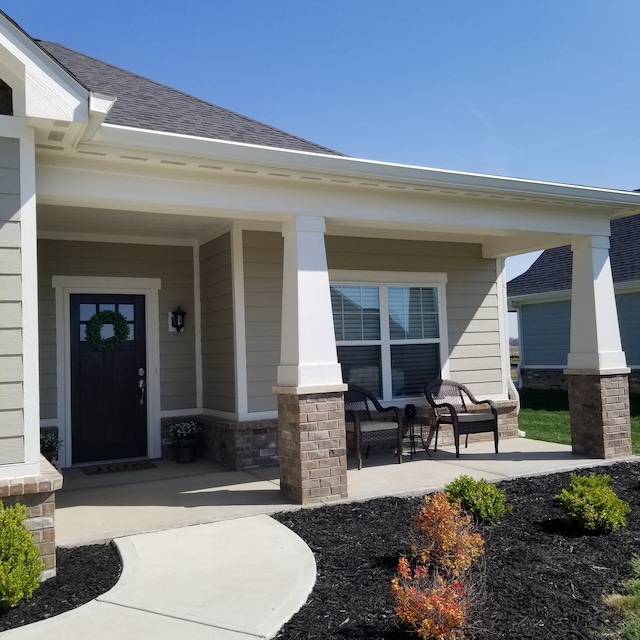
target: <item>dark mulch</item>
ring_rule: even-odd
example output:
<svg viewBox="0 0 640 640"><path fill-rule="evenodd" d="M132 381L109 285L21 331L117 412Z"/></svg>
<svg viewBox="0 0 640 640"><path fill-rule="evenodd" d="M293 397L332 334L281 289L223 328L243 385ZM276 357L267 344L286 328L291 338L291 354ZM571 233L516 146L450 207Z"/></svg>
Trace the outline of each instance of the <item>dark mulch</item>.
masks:
<svg viewBox="0 0 640 640"><path fill-rule="evenodd" d="M30 600L22 602L14 608L0 613L0 632L49 618L84 604L109 590L119 579L122 566L119 554L113 545L89 545L75 548L58 548L56 558L57 568L56 577L43 582Z"/></svg>
<svg viewBox="0 0 640 640"><path fill-rule="evenodd" d="M502 639L571 640L595 638L598 630L611 624L601 596L626 575L629 558L640 553L640 466L633 463L620 463L595 470L613 476L615 492L632 506L628 527L606 536L577 535L564 528L552 498L569 482L567 473L501 482L513 511L497 526L483 529L486 542L486 600L475 612L465 636L472 640L498 640ZM411 520L421 506L421 498L384 498L361 503L344 504L278 514L275 518L292 529L308 543L315 555L318 569L317 582L308 602L278 634L279 640L322 639L406 640L416 637L400 628L389 591L398 556L409 549ZM44 583L30 601L0 615L0 631L48 618L86 603L112 587L120 576L121 564L117 551L110 545L95 545L58 550L58 576Z"/></svg>
<svg viewBox="0 0 640 640"><path fill-rule="evenodd" d="M568 484L569 473L513 480L501 483L513 510L498 526L483 529L486 542L486 600L474 613L465 637L474 640L506 639L571 640L595 638L599 630L612 624L602 601L603 594L626 575L629 559L640 552L640 466L634 463L620 463L594 470L612 475L614 491L632 506L628 527L608 535L580 535L565 529L552 497ZM340 639L397 640L417 637L400 629L390 594L390 584L399 554L407 552L410 541L410 522L421 506L421 498L384 498L361 503L336 505L275 515L276 519L289 527L304 539L314 552L318 569L317 583L307 603L276 637L280 640Z"/></svg>

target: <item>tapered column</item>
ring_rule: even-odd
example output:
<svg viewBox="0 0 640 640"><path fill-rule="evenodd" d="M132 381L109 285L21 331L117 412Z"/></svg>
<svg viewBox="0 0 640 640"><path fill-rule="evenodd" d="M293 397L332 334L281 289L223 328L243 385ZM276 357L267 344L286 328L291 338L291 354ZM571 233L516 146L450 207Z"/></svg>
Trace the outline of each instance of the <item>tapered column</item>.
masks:
<svg viewBox="0 0 640 640"><path fill-rule="evenodd" d="M603 458L618 457L631 453L628 377L629 371L621 343L609 254L609 238L604 236L592 236L575 239L572 244L573 260L571 327L570 351L567 368L573 451L578 454Z"/></svg>
<svg viewBox="0 0 640 640"><path fill-rule="evenodd" d="M346 440L342 394L346 388L342 380L341 368L337 360L324 236L325 224L322 218L299 217L290 219L283 227L284 253L281 358L275 390L278 396L278 448L281 490L289 498L302 504L308 504L336 500L347 496L346 463Z"/></svg>

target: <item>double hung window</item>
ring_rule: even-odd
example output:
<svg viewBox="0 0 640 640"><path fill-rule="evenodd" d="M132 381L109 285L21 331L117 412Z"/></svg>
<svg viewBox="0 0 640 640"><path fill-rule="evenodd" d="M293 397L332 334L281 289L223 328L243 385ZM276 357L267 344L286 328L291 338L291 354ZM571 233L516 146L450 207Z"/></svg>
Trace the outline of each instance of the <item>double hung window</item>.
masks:
<svg viewBox="0 0 640 640"><path fill-rule="evenodd" d="M342 366L344 381L365 387L384 400L420 396L426 383L440 375L441 370L443 341L441 335L442 312L440 308L441 286L433 285L394 283L380 284L335 282L330 286L338 359Z"/></svg>

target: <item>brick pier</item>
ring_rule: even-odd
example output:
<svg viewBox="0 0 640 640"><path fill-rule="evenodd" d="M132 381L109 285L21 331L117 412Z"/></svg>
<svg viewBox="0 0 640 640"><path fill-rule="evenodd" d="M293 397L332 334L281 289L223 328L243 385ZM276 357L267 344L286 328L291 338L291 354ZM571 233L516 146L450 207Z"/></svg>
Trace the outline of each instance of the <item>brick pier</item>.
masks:
<svg viewBox="0 0 640 640"><path fill-rule="evenodd" d="M306 505L335 501L347 497L347 460L343 397L341 392L299 395L278 390L277 394L279 419L278 448L281 489L285 496L298 503Z"/></svg>

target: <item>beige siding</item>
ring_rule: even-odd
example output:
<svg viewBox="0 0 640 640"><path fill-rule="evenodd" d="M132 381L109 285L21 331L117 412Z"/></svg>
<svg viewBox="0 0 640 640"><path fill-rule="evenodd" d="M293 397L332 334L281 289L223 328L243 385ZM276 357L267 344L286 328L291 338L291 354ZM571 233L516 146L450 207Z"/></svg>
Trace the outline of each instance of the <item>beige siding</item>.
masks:
<svg viewBox="0 0 640 640"><path fill-rule="evenodd" d="M0 138L0 464L18 463L24 461L24 431L23 410L24 406L22 344L22 299L21 279L22 275L21 256L19 140Z"/></svg>
<svg viewBox="0 0 640 640"><path fill-rule="evenodd" d="M243 236L247 361L248 405L251 412L277 410L276 398L271 388L275 385L280 356L280 346L283 258L283 237L278 233L244 232Z"/></svg>
<svg viewBox="0 0 640 640"><path fill-rule="evenodd" d="M495 260L482 259L480 245L372 239L357 239L345 237L327 237L326 241L329 269L388 271L437 272L446 273L448 281L446 287L450 376L455 379L471 386L473 392L489 394L503 393L500 360L499 312L496 288L496 267Z"/></svg>
<svg viewBox="0 0 640 640"><path fill-rule="evenodd" d="M200 271L202 318L203 395L204 408L236 412L235 370L233 319L233 302L231 238L228 232L200 248Z"/></svg>
<svg viewBox="0 0 640 640"><path fill-rule="evenodd" d="M193 318L194 303L193 288L193 253L191 247L182 247L41 240L39 244L39 304L40 350L41 414L42 419L57 417L56 396L56 321L55 294L51 284L53 275L66 276L127 277L158 278L162 281L159 297L161 410L192 408L196 405L195 341ZM186 330L180 334L167 332L167 314L178 306L187 311Z"/></svg>

